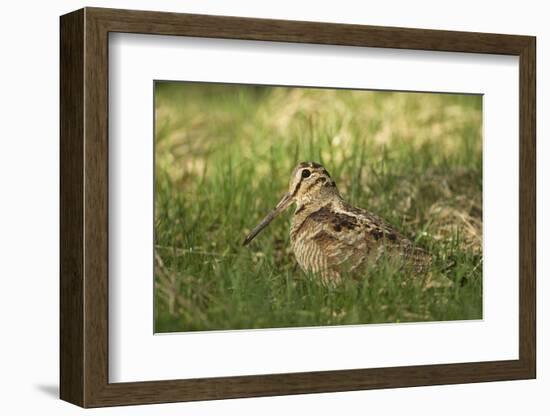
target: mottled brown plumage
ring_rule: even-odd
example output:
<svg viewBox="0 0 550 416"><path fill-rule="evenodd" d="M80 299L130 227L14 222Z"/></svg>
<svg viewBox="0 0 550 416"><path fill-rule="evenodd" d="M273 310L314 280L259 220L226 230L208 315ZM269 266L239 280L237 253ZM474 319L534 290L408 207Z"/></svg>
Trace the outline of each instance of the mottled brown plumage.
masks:
<svg viewBox="0 0 550 416"><path fill-rule="evenodd" d="M290 229L291 245L298 263L304 271L319 275L325 284L340 282L342 273L351 272L358 274L366 270L367 266L375 264L383 257L403 265L409 264L415 272L424 271L431 262L430 256L423 250L416 247L396 229L379 217L365 210L354 207L344 201L337 189L336 185L325 168L320 164L312 162L302 162L293 171L289 186L289 192L283 196L273 211L245 238L244 245L248 243L280 213L295 202L296 206Z"/></svg>

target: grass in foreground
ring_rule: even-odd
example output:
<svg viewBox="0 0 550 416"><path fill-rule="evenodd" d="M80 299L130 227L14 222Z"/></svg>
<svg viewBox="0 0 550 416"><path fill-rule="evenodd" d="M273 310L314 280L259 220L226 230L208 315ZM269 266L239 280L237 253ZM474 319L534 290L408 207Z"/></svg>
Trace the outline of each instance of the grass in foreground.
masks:
<svg viewBox="0 0 550 416"><path fill-rule="evenodd" d="M162 83L156 85L155 284L155 332L379 323L480 319L482 315L482 258L481 253L482 181L481 96L230 86L210 84ZM367 279L349 281L335 288L326 288L297 268L290 246L288 233L290 212L275 221L247 247L242 247L242 239L286 190L293 166L303 160L320 161L328 168L345 200L384 217L434 256L434 269L446 275L427 287L418 279L409 279L382 266L372 270Z"/></svg>

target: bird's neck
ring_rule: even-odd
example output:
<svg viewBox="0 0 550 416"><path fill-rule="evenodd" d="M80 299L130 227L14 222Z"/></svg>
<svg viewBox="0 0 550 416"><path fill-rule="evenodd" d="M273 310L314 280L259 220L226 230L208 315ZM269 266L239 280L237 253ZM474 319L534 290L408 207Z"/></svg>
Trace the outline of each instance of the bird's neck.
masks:
<svg viewBox="0 0 550 416"><path fill-rule="evenodd" d="M331 194L319 195L319 198L311 199L304 199L297 202L296 207L294 214L294 221L299 221L304 219L312 213L317 211L324 207L331 206L340 206L343 202L343 201L340 195L336 193Z"/></svg>

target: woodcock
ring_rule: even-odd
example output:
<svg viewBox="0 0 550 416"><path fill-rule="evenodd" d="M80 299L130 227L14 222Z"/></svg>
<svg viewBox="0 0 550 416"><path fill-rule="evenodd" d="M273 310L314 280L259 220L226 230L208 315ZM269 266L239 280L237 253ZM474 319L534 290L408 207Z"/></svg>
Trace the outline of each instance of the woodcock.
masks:
<svg viewBox="0 0 550 416"><path fill-rule="evenodd" d="M292 248L298 263L305 272L320 276L324 284L339 283L342 273L353 272L354 275L379 261L383 257L398 261L404 265L408 263L416 273L425 270L431 262L430 256L423 250L416 247L396 229L379 217L365 210L354 207L344 201L339 192L334 181L323 166L314 162L302 162L293 171L289 185L289 191L281 199L274 208L251 232L244 241L244 245L248 244L277 216L294 203L296 207L290 227L290 237Z"/></svg>

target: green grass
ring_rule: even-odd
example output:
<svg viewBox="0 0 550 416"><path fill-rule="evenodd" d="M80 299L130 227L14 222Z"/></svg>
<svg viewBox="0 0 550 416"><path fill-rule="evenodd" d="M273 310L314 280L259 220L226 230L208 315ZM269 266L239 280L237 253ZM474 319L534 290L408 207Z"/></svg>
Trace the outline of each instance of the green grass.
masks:
<svg viewBox="0 0 550 416"><path fill-rule="evenodd" d="M482 183L481 96L465 95L402 93L157 82L155 92L156 127L155 138L155 332L331 325L480 319L482 315L482 264L481 247ZM306 276L297 266L290 247L288 231L291 211L278 218L247 247L242 247L243 238L274 205L287 188L291 171L298 162L312 160L325 164L346 200L384 217L434 256L432 282L426 285L422 278L411 279L383 264L373 268L365 279L346 279L343 285L327 288L311 276Z"/></svg>

